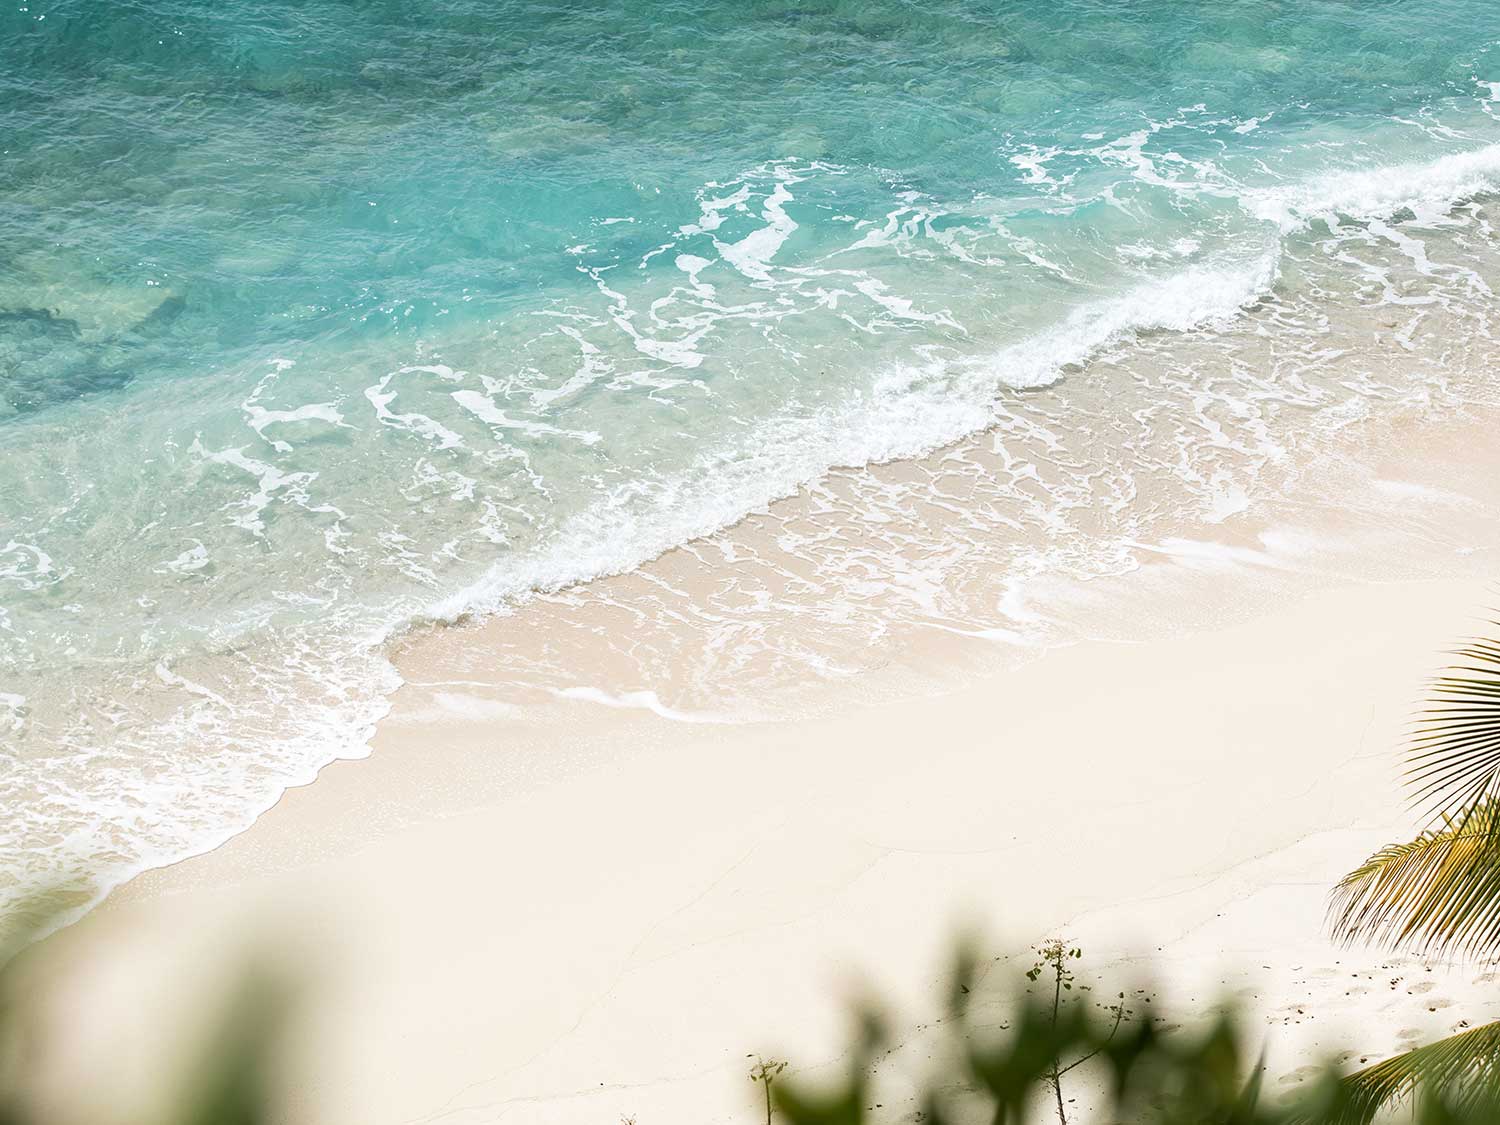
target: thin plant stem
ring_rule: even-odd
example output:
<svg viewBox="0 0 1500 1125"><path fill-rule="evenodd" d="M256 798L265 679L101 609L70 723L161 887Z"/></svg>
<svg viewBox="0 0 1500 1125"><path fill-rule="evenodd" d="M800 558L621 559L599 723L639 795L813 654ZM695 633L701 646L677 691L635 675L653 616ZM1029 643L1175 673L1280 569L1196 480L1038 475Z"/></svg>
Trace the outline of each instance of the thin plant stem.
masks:
<svg viewBox="0 0 1500 1125"><path fill-rule="evenodd" d="M1052 1084L1054 1091L1057 1111L1062 1125L1067 1125L1067 1121L1060 1082L1062 1072L1059 1065L1060 1060L1054 1055L1052 1066ZM1052 1010L1052 1027L1056 1029L1060 1007L1060 998L1062 987L1062 963L1060 956L1054 963L1054 1000Z"/></svg>

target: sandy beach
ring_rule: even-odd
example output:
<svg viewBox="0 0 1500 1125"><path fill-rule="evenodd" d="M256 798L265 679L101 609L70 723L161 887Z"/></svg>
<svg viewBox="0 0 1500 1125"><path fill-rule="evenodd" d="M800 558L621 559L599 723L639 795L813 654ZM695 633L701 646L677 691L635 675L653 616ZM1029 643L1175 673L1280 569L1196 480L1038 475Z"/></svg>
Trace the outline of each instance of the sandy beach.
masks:
<svg viewBox="0 0 1500 1125"><path fill-rule="evenodd" d="M1401 725L1448 643L1477 624L1487 588L1465 580L1363 584L1324 591L1234 625L1140 644L1080 643L948 693L849 708L822 720L757 724L693 723L580 701L522 710L453 684L402 688L367 760L334 764L217 852L136 879L52 945L68 968L58 1082L78 1066L121 1074L146 1098L151 1074L183 1048L177 1015L219 991L195 988L232 954L270 949L308 990L296 1020L288 1119L311 1122L733 1122L754 1120L748 1055L765 1051L812 1075L839 1060L849 1000L872 990L896 1006L893 1024L910 1042L888 1066L886 1117L909 1120L906 1080L922 1070L922 1042L957 927L984 934L1000 987L1019 979L1030 943L1061 933L1086 947L1088 972L1132 980L1149 966L1164 1001L1239 997L1264 1027L1279 1081L1337 1043L1373 1058L1500 1011L1477 971L1331 946L1321 927L1329 884L1374 848L1411 830L1397 782Z"/></svg>

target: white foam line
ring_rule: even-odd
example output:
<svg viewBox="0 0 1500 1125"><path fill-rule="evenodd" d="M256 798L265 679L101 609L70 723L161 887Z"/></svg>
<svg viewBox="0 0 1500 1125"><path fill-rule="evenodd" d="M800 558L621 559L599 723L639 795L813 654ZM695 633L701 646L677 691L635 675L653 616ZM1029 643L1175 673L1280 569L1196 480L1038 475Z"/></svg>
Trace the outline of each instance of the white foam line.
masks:
<svg viewBox="0 0 1500 1125"><path fill-rule="evenodd" d="M291 452L292 448L287 442L266 437L264 430L268 425L309 421L319 421L342 427L348 427L334 403L312 403L285 410L271 410L261 406L259 400L266 387L277 379L280 374L294 365L291 361L278 359L270 361L273 371L258 381L251 393L240 405L250 427L280 453Z"/></svg>
<svg viewBox="0 0 1500 1125"><path fill-rule="evenodd" d="M561 698L591 703L614 708L647 710L667 720L685 723L735 724L739 721L730 717L698 712L686 712L675 710L664 705L654 691L646 690L613 695L597 688L585 686L576 686L567 688L550 688L551 693Z"/></svg>
<svg viewBox="0 0 1500 1125"><path fill-rule="evenodd" d="M7 730L11 733L19 733L26 725L24 710L26 697L17 693L0 692L0 730Z"/></svg>
<svg viewBox="0 0 1500 1125"><path fill-rule="evenodd" d="M417 412L395 413L389 409L389 405L397 396L397 392L386 390L394 375L387 374L374 386L365 389L364 394L375 410L377 419L383 423L427 438L435 442L437 448L443 450L463 447L463 443L459 435L428 416Z"/></svg>
<svg viewBox="0 0 1500 1125"><path fill-rule="evenodd" d="M231 709L229 702L221 695L208 688L172 671L164 660L158 662L154 670L159 680L166 685L179 687L191 694L210 701L227 710Z"/></svg>
<svg viewBox="0 0 1500 1125"><path fill-rule="evenodd" d="M926 623L931 628L954 635L961 636L1018 647L1034 648L1042 647L1037 640L1017 631L1000 627L973 629L966 629L934 621Z"/></svg>
<svg viewBox="0 0 1500 1125"><path fill-rule="evenodd" d="M496 406L492 399L476 390L453 391L450 397L460 406L490 426L500 429L512 430L534 436L545 435L569 437L590 446L597 443L603 439L599 433L565 430L543 423L511 418Z"/></svg>
<svg viewBox="0 0 1500 1125"><path fill-rule="evenodd" d="M1135 288L1118 297L1079 308L1058 324L976 363L994 372L1003 384L1019 389L1039 387L1053 383L1064 366L1083 362L1102 348L1135 332L1154 329L1185 331L1229 319L1269 290L1277 276L1279 252L1272 246L1258 258L1243 264L1192 266Z"/></svg>
<svg viewBox="0 0 1500 1125"><path fill-rule="evenodd" d="M1326 173L1301 183L1276 188L1247 190L1239 194L1242 205L1254 216L1276 224L1284 232L1300 228L1312 219L1344 216L1365 221L1384 218L1405 207L1421 213L1447 209L1463 199L1495 191L1500 184L1500 143L1470 151L1445 155L1434 160Z"/></svg>

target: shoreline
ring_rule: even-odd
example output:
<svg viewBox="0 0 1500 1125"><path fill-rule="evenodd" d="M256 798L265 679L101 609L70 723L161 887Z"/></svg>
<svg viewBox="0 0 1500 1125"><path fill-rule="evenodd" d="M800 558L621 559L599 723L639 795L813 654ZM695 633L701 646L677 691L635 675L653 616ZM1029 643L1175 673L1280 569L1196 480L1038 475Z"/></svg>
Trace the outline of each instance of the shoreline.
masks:
<svg viewBox="0 0 1500 1125"><path fill-rule="evenodd" d="M266 715L238 713L212 693L238 701L243 669L229 659L203 671L148 675L146 689L118 694L171 710L153 694L162 682L193 722L177 725L164 754L169 785L153 787L154 770L122 771L122 783L147 782L83 807L86 832L102 803L125 828L92 851L93 874L82 874L46 816L25 827L16 884L67 890L75 905L151 865L215 849L333 761L364 759L392 659L480 686L479 707L530 707L572 694L683 715L779 720L882 699L888 691L928 694L1050 646L1106 637L1131 640L1216 624L1339 581L1476 572L1453 548L1494 553L1500 474L1475 471L1477 464L1500 465L1493 439L1500 410L1478 373L1490 367L1487 343L1465 336L1470 353L1453 372L1445 352L1418 355L1426 380L1388 379L1393 346L1448 339L1470 313L1445 303L1402 328L1384 305L1352 309L1325 341L1328 367L1240 386L1242 364L1273 372L1305 362L1297 335L1276 333L1276 311L1263 301L1223 330L1134 338L1120 355L1099 355L1084 376L1005 400L990 428L921 458L839 469L710 535L675 546L632 570L524 598L505 609L439 625L424 610L375 647L340 653L332 683L304 675L306 694L264 695ZM237 717L248 731L292 731L285 760L274 737L199 773L203 721L222 746ZM1113 436L1098 459L1090 436L1118 423L1116 394L1141 394L1165 415ZM161 807L159 834L134 833L136 807ZM22 782L20 808L41 807L46 786ZM317 697L325 706L303 727L300 704ZM1191 592L1175 602L1165 590L1186 574ZM80 794L96 783L86 770L75 770ZM339 708L353 696L357 722Z"/></svg>
<svg viewBox="0 0 1500 1125"><path fill-rule="evenodd" d="M932 1000L955 926L977 925L1005 955L1066 926L1104 969L1158 948L1163 986L1175 991L1216 970L1204 941L1230 918L1238 957L1254 961L1282 948L1319 970L1357 958L1326 947L1318 908L1329 880L1411 826L1397 785L1396 731L1444 645L1471 628L1486 592L1477 580L1374 583L1323 591L1245 622L1132 644L1085 641L940 694L896 699L802 720L737 726L675 723L653 714L565 702L540 714L433 706L416 692L399 693L368 758L327 766L317 784L289 791L254 827L210 854L138 876L50 946L85 959L71 998L90 1007L73 1065L112 1066L90 1053L168 972L197 972L258 934L291 961L312 992L296 1032L295 1121L669 1120L745 1121L749 1086L735 1071L746 1052L770 1048L810 1072L840 1057L846 999L870 982L914 1029ZM1386 1052L1422 1011L1415 994L1396 1012L1341 998L1337 1009ZM1311 1012L1332 980L1302 975L1265 988L1308 992ZM1050 761L1049 746L1076 748L1071 761ZM1223 667L1234 666L1239 692L1224 692ZM1257 1018L1275 1020L1277 1004L1257 1000ZM1089 708L1079 708L1076 684L1092 684ZM1392 959L1368 953L1369 973Z"/></svg>

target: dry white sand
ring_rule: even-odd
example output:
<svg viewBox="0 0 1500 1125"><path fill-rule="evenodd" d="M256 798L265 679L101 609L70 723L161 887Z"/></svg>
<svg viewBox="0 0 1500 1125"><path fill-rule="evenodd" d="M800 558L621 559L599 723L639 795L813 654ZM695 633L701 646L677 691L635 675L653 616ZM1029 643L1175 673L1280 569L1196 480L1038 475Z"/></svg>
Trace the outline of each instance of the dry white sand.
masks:
<svg viewBox="0 0 1500 1125"><path fill-rule="evenodd" d="M253 942L273 943L311 985L293 1042L294 1120L320 1123L489 1122L701 1125L756 1119L746 1054L767 1050L811 1074L839 1057L848 997L870 985L900 1005L897 1022L918 1044L957 924L981 928L998 956L993 979L1019 978L1029 943L1059 932L1074 937L1109 984L1152 957L1164 1000L1241 995L1270 1035L1277 1079L1339 1041L1371 1060L1422 1037L1500 1014L1482 973L1331 947L1321 929L1328 886L1376 846L1415 831L1398 786L1400 728L1447 645L1475 627L1487 590L1471 581L1382 583L1326 592L1230 627L1145 644L1081 644L945 695L862 707L816 721L751 725L691 724L577 701L520 712L471 684L404 688L367 761L337 764L217 852L138 879L52 944L67 968L55 1074L128 1074L141 1089L173 1043L160 1016L192 1003L223 958ZM910 1049L894 1061L885 1113L903 1119L905 1082L925 1053Z"/></svg>

